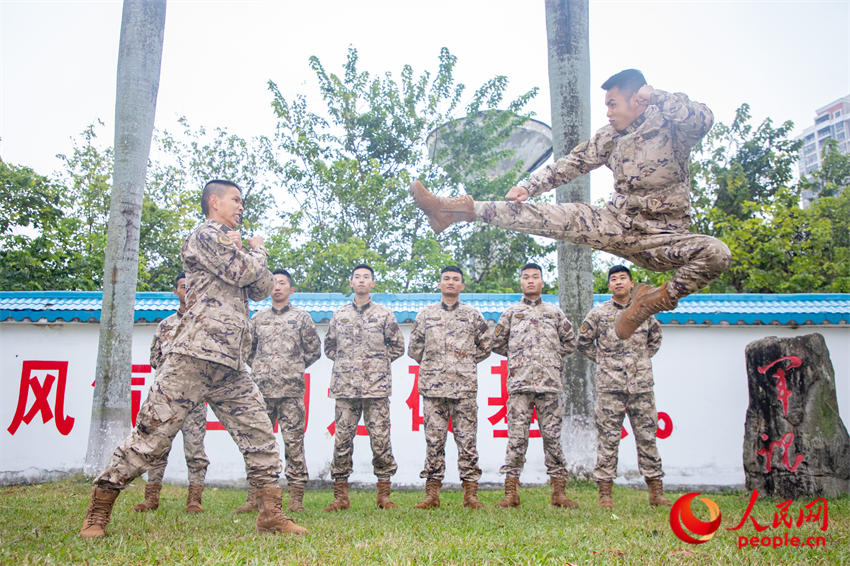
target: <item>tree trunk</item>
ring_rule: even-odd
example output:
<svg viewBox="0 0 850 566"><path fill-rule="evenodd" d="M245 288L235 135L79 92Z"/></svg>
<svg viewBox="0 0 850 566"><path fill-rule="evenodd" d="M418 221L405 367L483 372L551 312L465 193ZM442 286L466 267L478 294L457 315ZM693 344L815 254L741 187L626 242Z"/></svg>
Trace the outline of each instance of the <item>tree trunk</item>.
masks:
<svg viewBox="0 0 850 566"><path fill-rule="evenodd" d="M590 137L589 90L588 0L545 0L547 30L553 145L553 157L557 159L565 155L580 142ZM594 389L592 383L593 375L591 362L581 354L575 353L567 358L564 367L565 399L565 422L564 445L567 461L572 471L584 475L592 471L595 461ZM566 242L558 242L558 268L560 304L569 319L577 329L592 306L593 296L591 249ZM589 202L590 192L589 178L584 176L556 189L556 202Z"/></svg>
<svg viewBox="0 0 850 566"><path fill-rule="evenodd" d="M131 351L135 295L138 271L139 232L146 171L152 135L161 64L166 4L165 0L125 0L123 6L117 73L114 154L114 170L105 256L103 299L101 313L99 342L88 447L84 467L86 475L92 476L104 468L115 446L130 432L130 397Z"/></svg>

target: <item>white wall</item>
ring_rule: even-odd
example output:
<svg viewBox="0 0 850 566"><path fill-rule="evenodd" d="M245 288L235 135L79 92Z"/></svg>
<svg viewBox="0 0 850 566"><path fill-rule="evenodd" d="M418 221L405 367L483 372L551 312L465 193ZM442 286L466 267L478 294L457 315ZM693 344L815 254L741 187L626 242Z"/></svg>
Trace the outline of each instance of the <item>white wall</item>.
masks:
<svg viewBox="0 0 850 566"><path fill-rule="evenodd" d="M684 326L664 325L664 344L654 360L657 410L669 414L674 426L671 436L658 441L668 485L742 485L744 481L741 452L748 399L744 349L748 343L766 336L797 336L818 331L825 337L835 371L839 410L846 425L850 409L850 327ZM0 483L52 479L82 469L87 442L98 335L98 324L66 323L56 324L0 323ZM13 435L9 431L20 399L22 367L27 359L68 363L63 416L75 420L67 436L59 432L54 414L45 422L44 411L37 410L28 424L21 422ZM415 363L405 356L393 363L393 395L391 399L392 439L399 470L393 481L401 485L419 485L425 449L423 428L413 432L411 410L407 405L414 379L408 368ZM332 362L324 357L308 369L311 376L306 451L310 480L328 480L333 439L326 427L333 421L333 401L327 397ZM502 482L498 469L503 462L506 438L494 437L494 430L507 430L504 421L493 426L488 419L499 409L487 401L500 396L500 378L491 372L504 358L495 354L479 365L479 422L478 445L484 482ZM244 462L226 431L209 430L205 442L209 459L208 482L220 484L241 483L244 479ZM531 438L522 483L543 483L547 480L540 438ZM372 483L371 454L367 437L356 437L352 482ZM621 441L619 482L640 482L632 434ZM134 333L133 364L147 364L154 324L138 324ZM178 434L165 476L167 482L186 483L186 467L182 452L182 437ZM47 374L56 374L46 397L51 412L57 412L58 371L41 371L34 374L42 388ZM447 483L458 483L455 442L447 442ZM145 384L131 387L136 397L143 400L154 374L136 373L132 376ZM37 400L33 389L27 386L24 414L30 412ZM411 325L402 325L407 339ZM210 410L209 422L217 421ZM322 336L327 325L319 325Z"/></svg>

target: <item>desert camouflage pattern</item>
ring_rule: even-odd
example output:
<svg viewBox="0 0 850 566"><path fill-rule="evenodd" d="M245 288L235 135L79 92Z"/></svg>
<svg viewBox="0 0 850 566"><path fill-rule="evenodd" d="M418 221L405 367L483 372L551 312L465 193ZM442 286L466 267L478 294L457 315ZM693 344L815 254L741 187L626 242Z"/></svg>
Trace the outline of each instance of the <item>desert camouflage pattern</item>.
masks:
<svg viewBox="0 0 850 566"><path fill-rule="evenodd" d="M272 425L277 422L283 442L285 459L286 463L284 473L289 484L307 482L308 476L304 447L304 438L306 423L306 408L303 396L297 397L265 398L268 415Z"/></svg>
<svg viewBox="0 0 850 566"><path fill-rule="evenodd" d="M661 346L662 336L661 327L655 317L651 317L641 324L630 338L623 340L619 339L615 332L615 322L617 315L628 305L620 305L611 299L591 310L579 329L577 345L580 352L596 363L595 386L597 391L639 393L651 392L654 384L651 357L655 355Z"/></svg>
<svg viewBox="0 0 850 566"><path fill-rule="evenodd" d="M730 267L731 254L724 243L712 237L690 233L690 184L689 159L691 148L710 130L714 117L706 105L688 100L686 95L655 89L645 113L621 132L608 125L599 130L591 140L581 143L570 153L519 184L535 196L560 186L603 165L613 172L615 184L611 200L601 210L582 203L547 204L502 202L475 202L475 218L506 229L570 241L614 254L653 271L677 270L672 279L672 290L677 297L696 292Z"/></svg>
<svg viewBox="0 0 850 566"><path fill-rule="evenodd" d="M206 403L201 402L190 411L181 429L183 436L184 455L186 459L189 485L203 485L207 469L210 463L205 452L204 443L207 421ZM182 315L179 311L162 320L155 331L150 352L150 365L155 369L159 367L171 344L174 330L179 322ZM155 464L148 472L148 483L161 484L167 464L167 458L170 451L170 446L163 459Z"/></svg>
<svg viewBox="0 0 850 566"><path fill-rule="evenodd" d="M390 433L390 420L389 399L385 397L377 398L349 399L337 398L335 404L335 426L333 459L331 465L331 476L334 481L346 481L353 471L353 446L358 424L362 414L365 426L368 430L373 458L373 472L379 481L387 481L397 472L397 465L392 452Z"/></svg>
<svg viewBox="0 0 850 566"><path fill-rule="evenodd" d="M362 306L356 306L353 301L339 309L333 314L326 334L324 349L326 356L334 361L330 387L330 398L341 399L385 398L391 396L392 380L390 364L404 353L404 338L394 315L390 309L371 301Z"/></svg>
<svg viewBox="0 0 850 566"><path fill-rule="evenodd" d="M441 302L424 307L418 314L412 327L407 354L420 365L418 385L419 393L424 396L454 399L473 397L477 394L477 364L489 356L491 349L491 337L488 325L482 314L474 308L460 302L450 305Z"/></svg>
<svg viewBox="0 0 850 566"><path fill-rule="evenodd" d="M106 467L95 480L95 484L102 489L123 489L134 479L163 459L169 450L174 437L181 428L189 412L205 401L209 402L212 410L231 435L245 458L248 482L257 489L277 487L281 469L280 456L262 395L247 370L237 370L222 364L173 352L165 356L150 392L139 412L135 429L115 451Z"/></svg>
<svg viewBox="0 0 850 566"><path fill-rule="evenodd" d="M534 408L537 409L538 424L543 442L544 457L547 473L550 477L567 477L566 463L561 444L561 435L563 416L563 407L560 393L518 392L511 392L507 401L508 441L504 464L499 471L509 477L519 478L524 466L529 439L529 431Z"/></svg>
<svg viewBox="0 0 850 566"><path fill-rule="evenodd" d="M449 419L451 419L453 432L458 451L458 468L461 481L470 481L477 482L483 473L478 466L478 454L476 445L477 427L477 401L475 397L453 398L446 398L423 396L423 410L426 445L426 459L420 477L442 481L445 475L445 447L449 425Z"/></svg>
<svg viewBox="0 0 850 566"><path fill-rule="evenodd" d="M272 307L257 312L251 319L249 324L252 341L251 355L248 360L254 379L265 398L303 397L305 389L304 371L321 357L321 342L314 323L307 311L286 304L280 311Z"/></svg>
<svg viewBox="0 0 850 566"><path fill-rule="evenodd" d="M653 391L637 393L605 391L597 393L595 408L595 418L597 429L597 459L593 474L594 481L614 480L617 474L618 451L624 417L627 413L635 439L637 450L639 471L646 479L658 479L663 477L662 464L656 444L657 414Z"/></svg>
<svg viewBox="0 0 850 566"><path fill-rule="evenodd" d="M267 253L263 247L253 250L238 246L226 236L225 231L229 229L209 218L191 233L182 247L182 259L187 278L186 311L175 331L172 352L218 363L237 370L243 369L250 353L251 339L248 326L249 312L248 299L258 301L268 297L274 286L273 276L266 267Z"/></svg>
<svg viewBox="0 0 850 566"><path fill-rule="evenodd" d="M558 393L562 392L562 366L563 358L575 350L575 331L563 311L556 306L537 300L523 299L503 312L494 330L492 351L507 357L509 373L507 381L508 392Z"/></svg>

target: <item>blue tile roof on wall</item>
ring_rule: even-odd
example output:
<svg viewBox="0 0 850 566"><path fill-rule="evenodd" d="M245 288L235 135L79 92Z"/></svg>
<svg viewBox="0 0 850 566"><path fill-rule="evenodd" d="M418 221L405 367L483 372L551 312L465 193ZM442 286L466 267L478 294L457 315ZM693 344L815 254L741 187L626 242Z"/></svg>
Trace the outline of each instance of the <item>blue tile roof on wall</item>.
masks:
<svg viewBox="0 0 850 566"><path fill-rule="evenodd" d="M821 324L850 325L850 294L698 294L683 298L675 310L658 314L657 318L664 324L814 325ZM36 292L0 292L0 321L99 322L102 296L100 292L40 291ZM175 295L165 292L138 292L136 296L135 321L153 323L165 318L176 310L178 303ZM421 308L440 299L437 293L385 294L373 294L373 300L392 309L400 323L412 321ZM292 296L292 304L308 311L315 322L327 321L336 309L351 300L351 296L346 296L339 293L297 293ZM506 308L521 299L521 294L470 294L461 294L461 300L480 310L488 320L496 321ZM251 303L252 312L271 306L271 299ZM594 304L599 304L609 299L609 295L594 295ZM545 295L544 300L557 305L557 295Z"/></svg>

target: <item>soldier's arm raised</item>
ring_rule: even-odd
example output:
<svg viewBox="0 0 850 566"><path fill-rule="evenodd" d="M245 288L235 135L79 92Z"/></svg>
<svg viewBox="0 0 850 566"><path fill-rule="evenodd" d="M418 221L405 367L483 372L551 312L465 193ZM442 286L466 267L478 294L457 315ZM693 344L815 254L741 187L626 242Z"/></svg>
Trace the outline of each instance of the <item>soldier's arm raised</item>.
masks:
<svg viewBox="0 0 850 566"><path fill-rule="evenodd" d="M420 321L424 316L422 310L417 315L415 319L411 330L410 339L408 346L408 356L418 363L421 363L424 353L425 340L424 325Z"/></svg>
<svg viewBox="0 0 850 566"><path fill-rule="evenodd" d="M664 118L673 124L681 139L689 147L695 145L702 137L706 135L712 126L714 119L712 111L704 104L690 100L687 95L680 93L672 93L657 89L653 89L650 98L650 103L656 106Z"/></svg>
<svg viewBox="0 0 850 566"><path fill-rule="evenodd" d="M249 251L239 246L225 234L210 224L197 232L195 237L188 240L183 252L184 262L193 261L226 282L239 287L247 287L258 282L258 287L251 297L254 301L268 285L268 290L261 298L267 297L273 286L273 278L266 267L268 253L262 246Z"/></svg>

